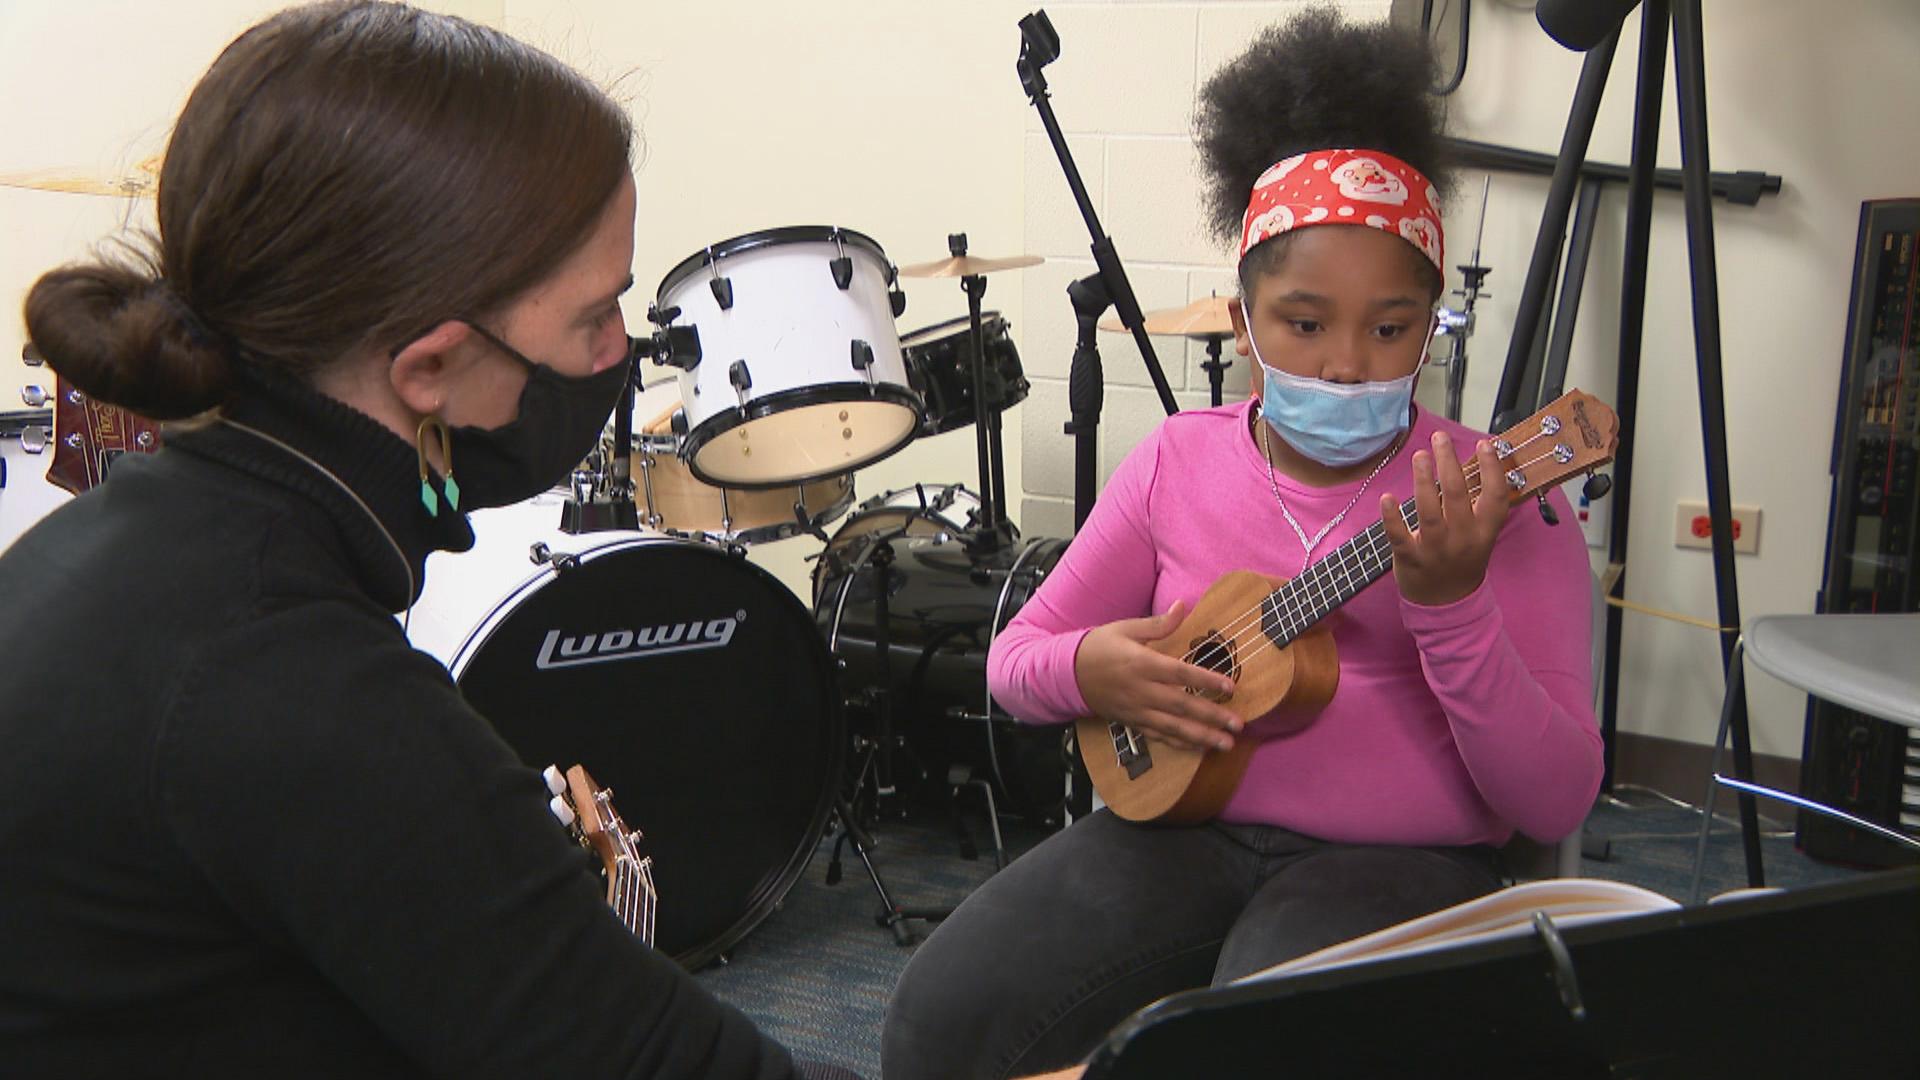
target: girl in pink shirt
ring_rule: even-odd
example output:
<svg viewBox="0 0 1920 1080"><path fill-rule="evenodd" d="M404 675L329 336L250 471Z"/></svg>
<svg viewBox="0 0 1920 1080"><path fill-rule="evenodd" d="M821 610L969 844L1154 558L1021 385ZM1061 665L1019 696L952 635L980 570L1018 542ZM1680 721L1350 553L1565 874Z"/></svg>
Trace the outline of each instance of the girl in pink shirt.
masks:
<svg viewBox="0 0 1920 1080"><path fill-rule="evenodd" d="M1602 748L1590 705L1590 576L1579 530L1549 527L1531 508L1509 515L1505 498L1470 499L1462 457L1485 478L1505 473L1483 436L1411 405L1444 282L1439 212L1440 121L1424 44L1381 24L1349 27L1317 10L1268 32L1203 90L1199 138L1218 226L1239 242L1241 298L1234 311L1237 351L1248 360L1255 400L1172 416L1125 458L1057 568L992 646L988 675L994 698L1023 722L1054 725L1092 714L1176 743L1215 748L1256 740L1249 769L1218 820L1197 826L1140 825L1101 810L1048 840L977 890L913 957L890 1006L882 1054L885 1076L1005 1076L1072 1063L1130 1011L1177 990L1218 983L1498 888L1497 848L1517 831L1550 843L1579 827L1599 787ZM1246 725L1201 692L1232 689L1226 676L1151 651L1221 574L1246 569L1285 580L1379 521L1391 546L1392 570L1327 617L1340 668L1333 699L1298 731L1271 715ZM1398 504L1412 495L1419 529L1409 530Z"/></svg>

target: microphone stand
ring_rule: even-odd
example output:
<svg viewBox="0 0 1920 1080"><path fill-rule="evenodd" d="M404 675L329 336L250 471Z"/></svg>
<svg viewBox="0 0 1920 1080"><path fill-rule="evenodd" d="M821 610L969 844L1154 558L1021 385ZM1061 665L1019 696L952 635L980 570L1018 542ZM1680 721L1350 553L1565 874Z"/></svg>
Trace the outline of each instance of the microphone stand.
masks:
<svg viewBox="0 0 1920 1080"><path fill-rule="evenodd" d="M1112 241L1103 230L1053 110L1042 68L1060 56L1060 38L1042 9L1019 20L1022 44L1016 67L1024 90L1037 110L1092 239L1091 250L1106 294L1125 327L1132 333L1160 402L1168 416L1180 411L1145 330L1142 312ZM1085 426L1077 418L1069 429L1077 438L1090 443L1096 431L1101 391L1097 352L1087 343L1084 329L1081 344L1076 347L1074 370L1085 372L1092 385L1083 385L1078 396L1093 405ZM1097 467L1091 454L1083 451L1076 456L1076 522L1082 522L1091 510ZM1079 361L1084 350L1095 359L1086 366ZM1070 377L1070 399L1074 394L1073 386L1084 381Z"/></svg>
<svg viewBox="0 0 1920 1080"><path fill-rule="evenodd" d="M1075 311L1078 329L1075 349L1070 365L1068 394L1070 418L1063 431L1075 439L1075 532L1083 525L1096 499L1095 483L1097 476L1097 434L1104 396L1103 370L1097 343L1097 321L1112 303L1103 275L1097 273L1072 282L1067 291Z"/></svg>

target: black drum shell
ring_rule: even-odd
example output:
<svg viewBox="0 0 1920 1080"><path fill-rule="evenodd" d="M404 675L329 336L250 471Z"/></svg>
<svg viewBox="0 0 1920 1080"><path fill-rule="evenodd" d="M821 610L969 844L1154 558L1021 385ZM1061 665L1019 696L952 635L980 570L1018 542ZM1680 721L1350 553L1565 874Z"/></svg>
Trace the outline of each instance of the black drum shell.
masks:
<svg viewBox="0 0 1920 1080"><path fill-rule="evenodd" d="M1059 803L1063 773L1058 748L1062 729L1021 725L996 706L992 722L980 720L986 705L986 662L991 635L1012 619L1065 551L1065 539L1025 538L985 557L969 550L967 534L898 536L888 541L894 560L888 571L888 653L893 721L937 786L945 781L947 767L958 762L1004 782L1000 795L1015 809L1033 817L1047 818ZM826 570L818 584L815 617L841 665L840 684L858 706L862 689L880 686L871 541L864 539L851 548L855 554ZM994 727L998 761L988 754L983 722ZM863 515L855 515L842 529L859 529Z"/></svg>
<svg viewBox="0 0 1920 1080"><path fill-rule="evenodd" d="M977 423L981 416L973 401L972 364L972 332L968 316L915 330L902 338L902 349L910 381L924 402L923 435L939 434ZM1003 412L1027 398L1029 387L1007 321L996 311L982 313L985 400L993 413Z"/></svg>

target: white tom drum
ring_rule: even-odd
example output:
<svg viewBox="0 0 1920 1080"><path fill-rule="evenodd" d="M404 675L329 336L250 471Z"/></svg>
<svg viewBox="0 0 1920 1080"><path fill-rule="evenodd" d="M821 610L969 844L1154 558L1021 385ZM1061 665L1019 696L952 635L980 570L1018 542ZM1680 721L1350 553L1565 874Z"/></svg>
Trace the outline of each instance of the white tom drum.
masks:
<svg viewBox="0 0 1920 1080"><path fill-rule="evenodd" d="M905 304L892 266L878 243L850 229L803 225L752 233L722 242L681 261L660 283L655 310L664 321L692 325L699 333L701 359L678 376L686 429L680 455L704 483L735 488L774 488L845 473L888 456L913 440L922 422L923 404L909 380L894 319Z"/></svg>

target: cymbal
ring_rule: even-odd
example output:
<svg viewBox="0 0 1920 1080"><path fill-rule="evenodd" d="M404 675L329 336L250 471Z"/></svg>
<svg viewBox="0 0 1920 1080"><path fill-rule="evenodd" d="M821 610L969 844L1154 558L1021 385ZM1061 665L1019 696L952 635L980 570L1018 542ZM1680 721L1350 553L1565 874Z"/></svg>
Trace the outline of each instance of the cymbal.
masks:
<svg viewBox="0 0 1920 1080"><path fill-rule="evenodd" d="M0 174L0 186L64 193L126 197L150 197L156 192L159 174L159 158L151 158L137 164L133 173L121 177L105 178L73 172L50 170Z"/></svg>
<svg viewBox="0 0 1920 1080"><path fill-rule="evenodd" d="M1144 314L1144 323L1147 333L1154 335L1175 336L1203 339L1232 336L1233 328L1229 312L1230 298L1210 296L1176 309L1165 309ZM1109 314L1098 323L1100 329L1115 332L1127 332L1117 314Z"/></svg>
<svg viewBox="0 0 1920 1080"><path fill-rule="evenodd" d="M900 267L899 272L901 276L916 278L946 278L979 275L1034 266L1045 262L1041 256L1021 255L1003 258L984 258L967 255Z"/></svg>

